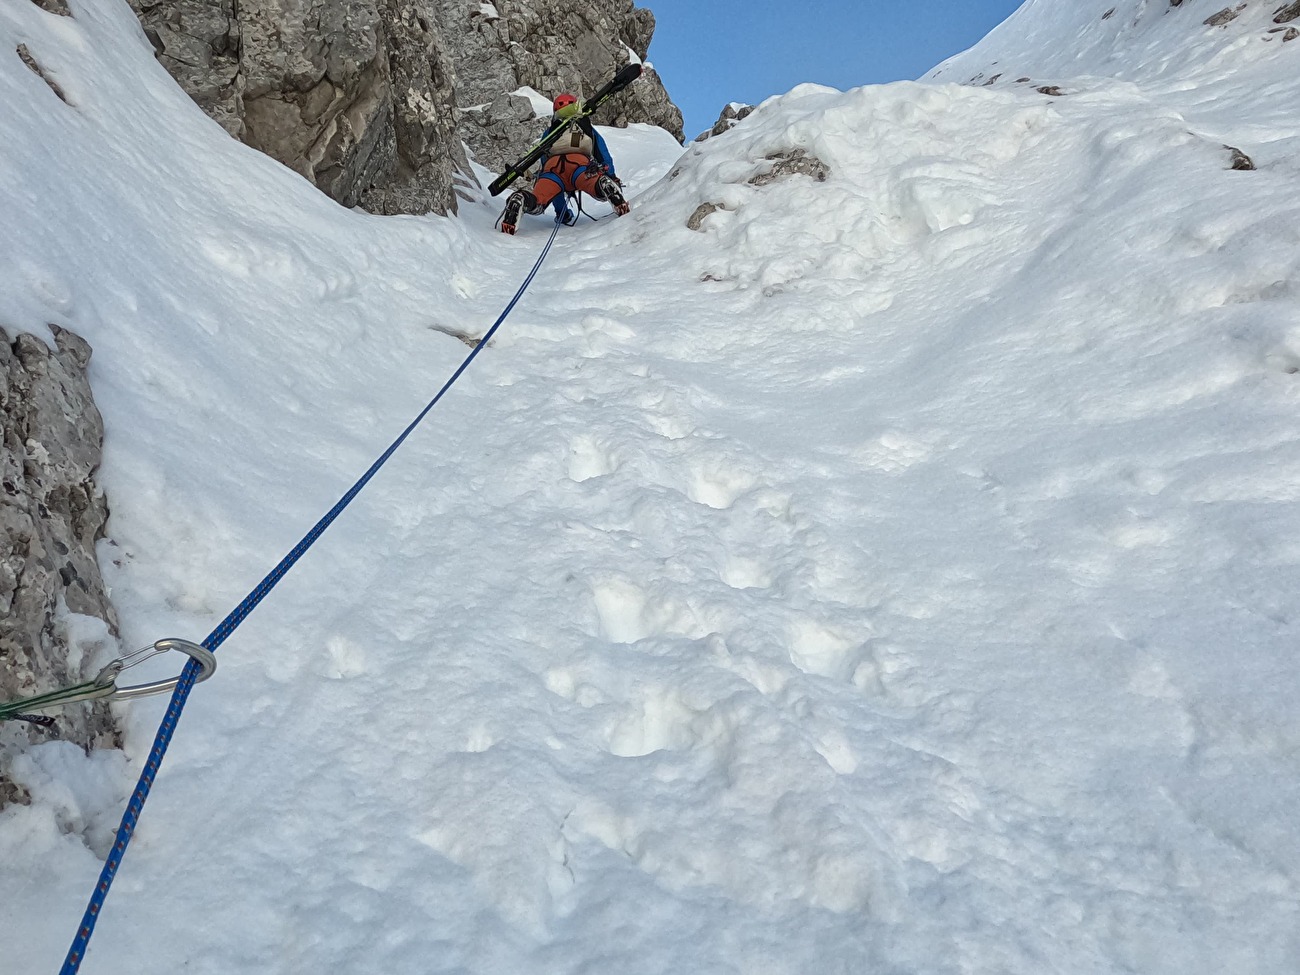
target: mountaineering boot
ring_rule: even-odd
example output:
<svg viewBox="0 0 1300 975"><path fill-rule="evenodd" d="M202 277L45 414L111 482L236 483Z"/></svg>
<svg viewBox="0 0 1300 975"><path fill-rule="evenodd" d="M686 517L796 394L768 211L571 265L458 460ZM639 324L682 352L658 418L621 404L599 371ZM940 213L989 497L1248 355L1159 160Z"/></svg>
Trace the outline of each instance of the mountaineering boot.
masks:
<svg viewBox="0 0 1300 975"><path fill-rule="evenodd" d="M611 204L616 214L620 216L627 214L630 210L630 206L627 202L618 183L608 175L601 175L597 182L596 187L599 197Z"/></svg>
<svg viewBox="0 0 1300 975"><path fill-rule="evenodd" d="M518 190L509 197L501 218L501 232L511 235L515 235L521 212L535 213L539 210L536 197L527 190Z"/></svg>

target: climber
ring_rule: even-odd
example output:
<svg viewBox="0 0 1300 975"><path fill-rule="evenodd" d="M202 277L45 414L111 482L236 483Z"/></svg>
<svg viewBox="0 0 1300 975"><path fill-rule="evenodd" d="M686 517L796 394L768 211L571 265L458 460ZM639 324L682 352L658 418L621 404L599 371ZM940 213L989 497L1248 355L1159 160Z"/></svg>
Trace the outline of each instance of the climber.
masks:
<svg viewBox="0 0 1300 975"><path fill-rule="evenodd" d="M573 94L563 93L554 98L552 118L543 139L559 131L560 135L548 150L542 172L535 181L532 190L518 190L510 196L502 216L501 231L512 235L516 232L521 212L540 214L553 202L558 217L570 226L577 218L568 207L565 194L587 193L596 199L608 202L620 217L631 210L621 189L608 148L588 117L575 118L581 110L581 105Z"/></svg>

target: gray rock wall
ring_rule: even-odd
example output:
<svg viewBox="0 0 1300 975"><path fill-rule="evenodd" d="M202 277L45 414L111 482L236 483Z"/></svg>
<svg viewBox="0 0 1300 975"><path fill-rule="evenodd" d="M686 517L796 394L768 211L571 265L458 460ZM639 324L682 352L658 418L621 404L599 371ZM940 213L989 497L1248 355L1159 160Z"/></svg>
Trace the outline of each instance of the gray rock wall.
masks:
<svg viewBox="0 0 1300 975"><path fill-rule="evenodd" d="M497 0L489 5L473 0L439 0L448 36L457 38L457 64L463 66L457 78L456 99L465 111L460 133L480 163L495 170L514 160L536 138L540 124L519 124L531 116L519 99L510 100L507 93L526 86L550 97L564 90L580 96L590 94L632 59L629 50L644 62L655 27L654 15L626 0ZM601 125L623 126L637 121L657 125L683 140L682 114L670 100L659 76L651 67L634 86L602 108L595 120Z"/></svg>
<svg viewBox="0 0 1300 975"><path fill-rule="evenodd" d="M626 0L290 0L130 0L163 65L203 109L233 136L291 166L340 203L382 213L455 212L455 186L473 181L463 145L468 145L482 164L497 169L533 142L539 128L525 102L507 94L528 85L543 93L592 91L630 59L629 49L644 60L654 29L654 15ZM634 87L602 109L597 121L611 126L643 121L660 125L682 139L681 116L652 69Z"/></svg>
<svg viewBox="0 0 1300 975"><path fill-rule="evenodd" d="M359 202L367 211L387 214L455 211L455 185L474 182L457 128L459 116L454 97L455 70L450 51L427 3L408 0L380 0L391 95L395 159L380 169L382 175L370 181Z"/></svg>
<svg viewBox="0 0 1300 975"><path fill-rule="evenodd" d="M71 641L60 621L60 603L70 612L99 618L115 633L117 623L96 562L96 543L102 536L109 510L92 477L100 462L103 428L86 376L91 348L74 333L54 327L57 349L26 333L12 337L0 329L0 663L0 700L7 701L74 683L94 675L98 664L79 642ZM106 705L81 704L53 713L57 723L53 730L14 722L0 723L0 806L22 796L4 774L8 757L21 745L56 737L89 747L117 744L117 733Z"/></svg>
<svg viewBox="0 0 1300 975"><path fill-rule="evenodd" d="M294 169L345 206L365 203L380 213L455 210L451 173L469 168L457 145L429 141L431 133L447 128L440 98L430 90L447 72L442 53L432 38L423 0L130 0L161 62L198 104L231 134Z"/></svg>

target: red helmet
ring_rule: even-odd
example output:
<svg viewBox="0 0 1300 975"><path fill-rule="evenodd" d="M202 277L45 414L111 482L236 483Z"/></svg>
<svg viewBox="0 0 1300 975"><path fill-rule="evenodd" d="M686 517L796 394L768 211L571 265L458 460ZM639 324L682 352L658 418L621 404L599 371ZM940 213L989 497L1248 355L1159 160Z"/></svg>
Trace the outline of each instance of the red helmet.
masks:
<svg viewBox="0 0 1300 975"><path fill-rule="evenodd" d="M553 102L553 110L556 115L569 115L573 110L572 106L577 106L578 100L575 96L569 93L563 93L556 96Z"/></svg>

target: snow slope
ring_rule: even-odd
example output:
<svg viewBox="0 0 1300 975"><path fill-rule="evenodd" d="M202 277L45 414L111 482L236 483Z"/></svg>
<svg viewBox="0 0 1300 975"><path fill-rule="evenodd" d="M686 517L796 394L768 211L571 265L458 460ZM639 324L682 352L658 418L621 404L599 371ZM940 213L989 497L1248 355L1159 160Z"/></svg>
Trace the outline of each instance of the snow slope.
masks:
<svg viewBox="0 0 1300 975"><path fill-rule="evenodd" d="M1205 41L1194 8L1169 14L1132 0L1109 19L1145 31L1133 46L1094 44L1071 18L1087 4L1032 2L941 78L1051 47L1061 98L1022 84L799 88L686 154L653 129L609 134L633 193L633 214L567 231L515 316L457 390L221 652L218 676L195 693L93 941L85 972L664 973L1281 973L1300 969L1300 729L1294 647L1300 608L1300 215L1292 150L1300 125L1273 101L1296 96L1300 45L1264 40L1246 15ZM548 225L533 219L514 240L492 233L497 201L473 202L460 219L380 218L340 210L286 170L229 140L170 84L121 0L71 0L72 21L12 1L0 8L0 322L41 333L48 320L71 326L95 346L91 377L109 431L103 480L114 512L102 556L130 645L206 634L378 454L465 355L460 340L491 322L535 257ZM13 769L36 801L0 812L0 927L13 971L50 970L63 955L162 703L130 706L128 759L41 745ZM750 183L797 149L821 159L830 175ZM11 52L21 42L64 91L67 106ZM1254 157L1257 172L1231 172L1226 142Z"/></svg>
<svg viewBox="0 0 1300 975"><path fill-rule="evenodd" d="M1300 145L1295 141L1294 78L1295 48L1300 45L1300 18L1284 12L1294 5L1276 0L1243 0L1225 6L1214 0L1182 0L1176 7L1168 0L1090 0L1067 4L1053 0L1029 0L976 46L941 64L928 74L925 80L1026 87L1061 86L1072 94L1109 90L1148 105L1148 112L1175 111L1204 129L1219 129L1237 139L1270 147L1273 163L1300 175ZM1217 27L1205 23L1226 12L1237 16Z"/></svg>

